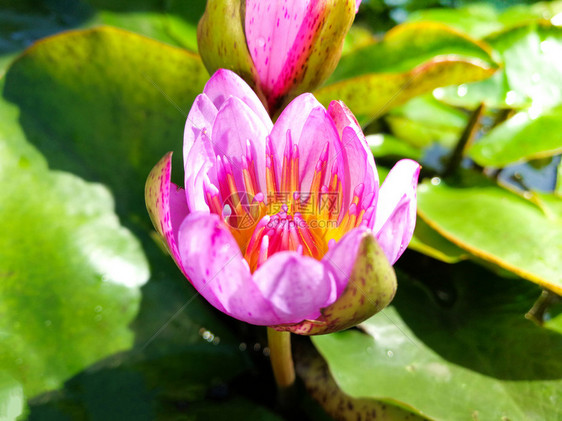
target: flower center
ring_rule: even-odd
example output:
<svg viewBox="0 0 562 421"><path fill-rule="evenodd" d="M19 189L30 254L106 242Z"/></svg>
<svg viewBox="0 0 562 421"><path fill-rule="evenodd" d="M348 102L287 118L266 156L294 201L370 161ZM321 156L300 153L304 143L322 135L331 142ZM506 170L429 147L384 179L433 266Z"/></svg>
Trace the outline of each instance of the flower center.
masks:
<svg viewBox="0 0 562 421"><path fill-rule="evenodd" d="M248 243L246 248L245 257L252 269L259 267L268 257L277 252L282 251L298 251L299 253L319 258L326 252L320 249L322 243L317 239L307 223L298 212L293 215L288 214L285 209L274 215L266 215L258 222Z"/></svg>
<svg viewBox="0 0 562 421"><path fill-rule="evenodd" d="M216 156L216 164L218 187L209 182L205 185L205 198L210 210L223 218L240 247L252 271L256 270L269 256L281 251L295 251L320 260L327 251L331 243L338 240L347 232L369 218L372 210L370 204L365 208L361 205L363 196L363 184L356 186L350 203L344 203L342 183L342 176L338 174L338 161L336 155L329 177L327 173L328 161L328 143L324 148L316 164L309 187L302 191L302 181L299 176L299 146L292 143L289 131L281 168L276 167L269 138L266 149L266 163L265 192L260 191L255 165L249 140L242 161L241 176L237 180L227 157Z"/></svg>

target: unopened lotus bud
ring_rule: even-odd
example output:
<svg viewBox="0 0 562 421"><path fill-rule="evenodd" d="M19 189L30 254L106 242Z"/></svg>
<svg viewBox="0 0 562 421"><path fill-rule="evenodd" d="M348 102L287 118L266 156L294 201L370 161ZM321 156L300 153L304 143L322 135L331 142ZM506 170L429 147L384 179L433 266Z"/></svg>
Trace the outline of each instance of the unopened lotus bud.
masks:
<svg viewBox="0 0 562 421"><path fill-rule="evenodd" d="M245 79L256 91L272 115L290 99L301 93L314 90L333 72L340 58L344 39L352 23L359 3L353 0L208 0L206 11L199 24L198 31L199 50L206 67L211 74L221 67L233 70Z"/></svg>

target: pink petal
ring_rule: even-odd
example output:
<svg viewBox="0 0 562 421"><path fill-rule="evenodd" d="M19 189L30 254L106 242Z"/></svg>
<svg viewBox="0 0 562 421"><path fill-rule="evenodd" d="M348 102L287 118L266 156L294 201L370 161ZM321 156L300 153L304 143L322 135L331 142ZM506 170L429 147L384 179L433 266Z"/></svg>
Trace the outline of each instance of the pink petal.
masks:
<svg viewBox="0 0 562 421"><path fill-rule="evenodd" d="M356 13L358 12L360 5L362 1L363 0L356 0Z"/></svg>
<svg viewBox="0 0 562 421"><path fill-rule="evenodd" d="M335 158L338 154L339 144L339 139L333 123L323 106L319 103L311 93L305 93L294 99L283 111L276 122L271 133L271 146L278 177L280 176L286 142L289 132L293 143L299 146L299 168L301 183L301 190L306 190L309 186L318 160L326 144L328 144L329 150L327 174L327 179L331 169L331 165L335 162Z"/></svg>
<svg viewBox="0 0 562 421"><path fill-rule="evenodd" d="M259 183L259 191L265 192L265 143L269 130L243 101L235 97L231 97L222 104L217 115L212 131L212 146L216 155L227 157L232 168L239 191L245 191L242 175L242 157L246 156L247 146L249 141Z"/></svg>
<svg viewBox="0 0 562 421"><path fill-rule="evenodd" d="M336 285L336 299L339 297L349 282L356 258L359 247L365 235L371 232L367 227L358 227L348 232L332 247L328 251L325 255L322 260L332 271Z"/></svg>
<svg viewBox="0 0 562 421"><path fill-rule="evenodd" d="M299 138L310 113L314 108L323 108L322 104L310 93L304 93L292 100L282 112L276 122L271 132L272 140L276 143L280 141L284 142L286 132L290 130L295 139Z"/></svg>
<svg viewBox="0 0 562 421"><path fill-rule="evenodd" d="M345 182L343 191L344 197L344 203L350 203L354 195L355 188L361 184L363 185L363 192L361 202L362 208L366 209L375 201L378 193L379 185L378 174L376 170L373 154L367 146L362 133L359 136L352 127L346 127L343 132L342 140L344 177Z"/></svg>
<svg viewBox="0 0 562 421"><path fill-rule="evenodd" d="M212 147L212 143L208 135L209 131L205 130L200 133L192 144L187 155L184 159L184 166L185 176L184 180L185 184L186 199L191 212L198 211L204 211L208 212L209 208L205 200L205 192L204 188L206 181L216 185L217 183L216 168L215 170L216 160L215 153Z"/></svg>
<svg viewBox="0 0 562 421"><path fill-rule="evenodd" d="M145 198L148 211L154 226L159 233L165 240L168 248L176 263L185 274L178 249L178 231L181 224L188 214L188 209L185 197L185 192L170 181L171 173L171 163L172 153L170 152L161 159L151 172L148 177L145 188Z"/></svg>
<svg viewBox="0 0 562 421"><path fill-rule="evenodd" d="M305 124L312 110L319 107L324 108L311 93L305 93L292 100L282 112L274 125L270 135L272 152L275 165L278 170L278 176L282 166L284 149L288 131L290 131L292 139L298 142Z"/></svg>
<svg viewBox="0 0 562 421"><path fill-rule="evenodd" d="M186 197L189 208L193 211L208 211L209 209L205 201L203 186L206 179L208 179L216 185L216 170L213 169L215 165L216 161L215 155L208 138L211 132L213 124L217 114L217 108L206 95L202 94L197 96L193 104L186 121L184 132L183 154L184 162L184 183L186 191Z"/></svg>
<svg viewBox="0 0 562 421"><path fill-rule="evenodd" d="M341 136L345 127L351 126L355 132L363 134L360 126L352 112L349 109L342 101L331 101L331 102L328 108L328 112L330 116L333 120L337 128L340 135Z"/></svg>
<svg viewBox="0 0 562 421"><path fill-rule="evenodd" d="M367 201L375 200L379 185L379 180L374 158L371 152L364 135L357 121L351 112L343 102L339 101L331 101L328 112L335 124L342 139L342 146L343 150L342 157L344 161L343 167L345 171L344 198L344 203L349 203L353 196L355 187L362 183L364 187L363 198L361 204L365 208L371 205Z"/></svg>
<svg viewBox="0 0 562 421"><path fill-rule="evenodd" d="M203 92L213 103L218 110L231 97L236 97L243 101L256 115L262 122L265 127L270 131L273 124L266 110L256 94L247 84L246 82L235 73L229 70L223 69L218 69L209 80L206 85Z"/></svg>
<svg viewBox="0 0 562 421"><path fill-rule="evenodd" d="M230 316L249 323L259 325L273 325L281 322L273 311L271 305L265 298L253 281L249 268L241 253L236 241L217 215L197 212L190 214L181 225L179 232L179 250L184 268L187 276L200 294L215 307Z"/></svg>
<svg viewBox="0 0 562 421"><path fill-rule="evenodd" d="M221 69L214 74L208 82L202 95L197 96L188 117L184 133L184 164L187 199L191 211L209 211L205 199L204 185L209 182L217 187L216 155L226 156L233 167L238 188L243 191L241 167L241 156L246 153L246 141L250 139L254 159L259 177L260 191L265 185L265 135L272 129L272 123L263 106L255 94L244 81L233 72Z"/></svg>
<svg viewBox="0 0 562 421"><path fill-rule="evenodd" d="M341 147L341 142L333 121L324 108L325 107L317 107L311 111L306 121L299 139L293 136L293 142L298 144L299 152L299 175L301 183L301 190L307 191L311 184L315 172L315 168L327 144L328 147L328 158L326 164L326 175L323 183L328 184L331 175L332 167L335 163L338 167L338 174L341 178L343 174Z"/></svg>
<svg viewBox="0 0 562 421"><path fill-rule="evenodd" d="M211 129L217 113L217 108L206 95L202 94L197 96L188 115L185 126L184 133L183 155L184 163L189 162L187 158L192 147L198 137L202 131L207 131L207 133L211 133Z"/></svg>
<svg viewBox="0 0 562 421"><path fill-rule="evenodd" d="M321 23L325 6L325 2L313 0L291 0L268 2L261 0L246 0L246 6L245 27L247 44L258 74L262 89L267 93L275 92L278 97L287 92L295 75L308 55L317 30Z"/></svg>
<svg viewBox="0 0 562 421"><path fill-rule="evenodd" d="M373 230L389 261L393 264L401 255L410 241L415 227L417 202L416 197L416 189L421 165L414 161L405 159L398 162L391 170L380 189L376 208L376 212Z"/></svg>
<svg viewBox="0 0 562 421"><path fill-rule="evenodd" d="M416 216L415 201L408 200L404 197L398 206L394 211L390 219L388 219L381 229L376 235L377 240L381 246L387 258L391 264L395 263L405 250L412 237L415 226Z"/></svg>
<svg viewBox="0 0 562 421"><path fill-rule="evenodd" d="M281 324L296 323L306 319L317 319L320 315L320 309L329 305L335 300L335 286L333 277L325 265L315 259L292 252L279 252L270 257L254 274L255 283L264 295L272 304L275 312L281 320Z"/></svg>

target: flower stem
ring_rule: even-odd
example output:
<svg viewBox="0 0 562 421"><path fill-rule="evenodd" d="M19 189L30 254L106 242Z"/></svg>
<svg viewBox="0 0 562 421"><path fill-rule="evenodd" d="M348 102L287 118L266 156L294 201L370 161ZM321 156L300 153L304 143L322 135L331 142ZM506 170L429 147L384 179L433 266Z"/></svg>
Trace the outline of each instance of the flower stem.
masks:
<svg viewBox="0 0 562 421"><path fill-rule="evenodd" d="M290 332L281 332L269 327L267 328L268 336L268 344L270 351L270 358L273 370L274 376L280 390L289 388L295 383L295 371L292 357Z"/></svg>
<svg viewBox="0 0 562 421"><path fill-rule="evenodd" d="M544 317L550 306L560 300L559 296L553 292L547 289L543 289L542 293L533 306L525 316L527 319L531 320L540 325L544 325L545 317Z"/></svg>
<svg viewBox="0 0 562 421"><path fill-rule="evenodd" d="M268 344L270 351L270 358L274 375L278 388L277 402L281 411L289 413L294 409L294 402L296 398L295 377L295 370L292 356L290 332L281 332L269 327L267 328L268 336Z"/></svg>
<svg viewBox="0 0 562 421"><path fill-rule="evenodd" d="M482 102L472 114L466 127L456 145L456 146L451 155L442 176L447 177L452 175L456 172L460 165L464 155L464 152L473 140L476 133L479 128L479 123L484 111L484 105Z"/></svg>

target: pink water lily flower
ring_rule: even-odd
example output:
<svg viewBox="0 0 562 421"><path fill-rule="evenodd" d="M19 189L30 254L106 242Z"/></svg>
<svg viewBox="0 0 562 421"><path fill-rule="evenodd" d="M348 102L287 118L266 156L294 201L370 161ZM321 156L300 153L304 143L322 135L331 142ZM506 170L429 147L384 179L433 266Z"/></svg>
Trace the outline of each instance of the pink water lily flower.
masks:
<svg viewBox="0 0 562 421"><path fill-rule="evenodd" d="M343 103L334 100L327 110L310 94L302 94L292 101L274 124L256 95L244 81L231 71L219 70L209 80L202 94L197 97L188 116L184 137L185 190L170 182L171 154L166 155L151 172L146 184L146 200L154 225L163 237L177 265L203 297L220 311L245 322L308 334L324 333L347 327L372 315L392 299L396 285L391 265L398 259L411 239L415 223L417 182L420 166L412 160L401 160L395 165L380 188L374 160L358 123Z"/></svg>
<svg viewBox="0 0 562 421"><path fill-rule="evenodd" d="M344 39L352 23L360 2L355 0L209 0L205 13L199 24L198 33L199 50L206 67L211 73L220 68L228 68L238 73L261 94L272 115L283 102L285 97L292 97L300 93L315 89L332 73L340 58Z"/></svg>

